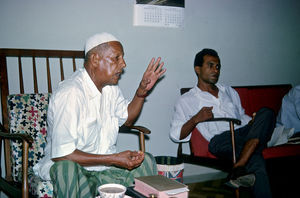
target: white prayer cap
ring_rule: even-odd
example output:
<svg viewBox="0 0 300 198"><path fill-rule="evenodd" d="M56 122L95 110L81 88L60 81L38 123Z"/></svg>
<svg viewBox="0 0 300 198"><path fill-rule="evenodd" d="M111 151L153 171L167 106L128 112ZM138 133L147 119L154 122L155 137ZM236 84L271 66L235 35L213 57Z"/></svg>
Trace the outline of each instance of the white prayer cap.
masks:
<svg viewBox="0 0 300 198"><path fill-rule="evenodd" d="M92 36L86 40L85 49L85 54L93 48L103 43L109 42L112 41L118 41L118 39L112 35L108 33L104 32L102 32L104 33L96 34Z"/></svg>

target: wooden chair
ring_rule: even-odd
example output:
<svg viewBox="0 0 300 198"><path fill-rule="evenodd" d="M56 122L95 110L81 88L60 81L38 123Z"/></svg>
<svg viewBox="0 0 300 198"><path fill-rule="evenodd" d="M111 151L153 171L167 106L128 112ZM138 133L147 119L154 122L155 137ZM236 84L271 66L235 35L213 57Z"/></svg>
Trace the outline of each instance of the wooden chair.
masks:
<svg viewBox="0 0 300 198"><path fill-rule="evenodd" d="M76 69L76 64L81 61L83 64L84 55L84 51L58 50L43 50L21 49L0 49L0 78L2 121L0 125L0 154L3 141L4 143L5 162L6 178L0 178L0 191L4 192L10 197L29 197L29 194L41 197L52 197L52 182L41 181L35 177L31 168L42 158L45 145L46 131L47 127L46 120L46 115L49 98L52 92L52 78L58 74L61 82L65 77L64 72L65 70L64 65L65 61L71 61L73 73ZM144 134L151 134L150 130L142 126L135 126L129 127L121 126L119 132L131 133L136 131L139 135L140 150L145 151L145 138ZM26 88L24 82L24 73L28 73L28 70L24 71L22 66L24 59L29 59L32 65L31 69L33 78L33 93L25 93ZM40 93L38 87L38 74L37 70L43 66L46 71L48 77L44 80L48 90L46 93ZM19 92L11 94L9 88L9 80L18 81L17 76L19 79ZM8 70L16 65L18 69L18 74L13 74L13 79L9 79ZM59 71L54 71L54 64L50 63L53 59L58 60ZM8 59L14 59L14 65L8 64ZM43 59L44 65L37 64L38 60Z"/></svg>
<svg viewBox="0 0 300 198"><path fill-rule="evenodd" d="M218 169L227 172L231 171L233 166L236 162L235 139L234 124L238 125L242 124L240 120L232 118L214 118L204 121L207 122L228 122L228 126L230 130L231 134L232 152L233 159L232 162L222 159L217 158L212 154L208 150L208 145L209 143L201 134L196 127L192 132L192 136L190 142L189 141L190 147L190 154L183 154L182 149L182 143L178 143L177 157L187 163L202 165ZM191 89L189 88L182 88L180 91L181 95L185 93ZM238 188L234 190L236 198L239 198L240 192ZM196 143L195 144L194 140L201 140ZM201 147L206 149L202 150L201 151L199 143Z"/></svg>
<svg viewBox="0 0 300 198"><path fill-rule="evenodd" d="M234 124L239 125L241 124L241 121L237 119L231 118L215 118L205 121L206 122L216 121L219 122L228 122L228 128L230 128L233 151L232 149L233 158L233 162L222 159L218 159L212 154L208 151L208 146L209 142L205 140L205 139L201 134L196 128L192 131L192 135L191 139L189 143L190 149L190 154L184 154L182 150L182 143L178 143L177 157L187 163L196 164L207 166L221 170L226 171L232 170L231 169L233 164L236 163L235 145L234 132ZM191 89L192 88L182 88L180 91L181 95L185 93ZM200 139L200 142L195 143L192 141L196 139ZM201 147L199 146L206 148L205 150L198 149L197 147Z"/></svg>

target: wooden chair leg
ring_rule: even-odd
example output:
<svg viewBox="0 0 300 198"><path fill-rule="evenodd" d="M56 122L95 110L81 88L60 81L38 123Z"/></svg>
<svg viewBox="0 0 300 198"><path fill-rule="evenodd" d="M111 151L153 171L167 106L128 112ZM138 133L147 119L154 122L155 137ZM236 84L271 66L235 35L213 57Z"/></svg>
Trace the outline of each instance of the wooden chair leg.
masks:
<svg viewBox="0 0 300 198"><path fill-rule="evenodd" d="M235 147L235 140L234 136L235 138L234 131L234 124L231 120L229 124L230 124L231 137L232 141L233 160L233 164L237 163L236 162L236 158ZM235 194L236 198L239 198L239 188L238 188L235 190Z"/></svg>
<svg viewBox="0 0 300 198"><path fill-rule="evenodd" d="M145 152L145 137L143 132L140 132L140 150L143 152Z"/></svg>
<svg viewBox="0 0 300 198"><path fill-rule="evenodd" d="M29 191L28 186L28 154L29 146L28 141L27 143L24 139L23 141L23 161L22 170L23 174L22 183L22 198L28 198Z"/></svg>
<svg viewBox="0 0 300 198"><path fill-rule="evenodd" d="M233 164L237 163L236 162L235 146L235 140L234 136L235 138L234 133L234 125L232 121L230 123L230 128L231 134L232 144L233 158Z"/></svg>
<svg viewBox="0 0 300 198"><path fill-rule="evenodd" d="M238 198L239 198L239 188L235 189L235 197Z"/></svg>

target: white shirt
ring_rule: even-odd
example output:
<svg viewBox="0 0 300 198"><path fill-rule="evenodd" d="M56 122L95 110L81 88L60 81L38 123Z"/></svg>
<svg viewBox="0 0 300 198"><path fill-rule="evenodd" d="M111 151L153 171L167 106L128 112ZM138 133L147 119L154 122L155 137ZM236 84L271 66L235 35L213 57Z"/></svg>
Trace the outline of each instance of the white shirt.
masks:
<svg viewBox="0 0 300 198"><path fill-rule="evenodd" d="M241 105L240 99L238 93L234 89L229 86L225 86L220 84L215 84L219 89L218 98L207 92L200 90L197 86L193 87L190 91L180 96L175 105L175 111L171 122L170 137L173 141L178 142L185 142L190 140L191 134L189 134L185 139L179 140L181 130L182 126L196 114L200 111L202 107L213 107L212 110L215 118L220 117L224 117L235 118L241 120L241 125L235 126L236 129L246 125L251 119L249 116L244 113L244 110ZM229 130L229 126L228 122L221 122L206 122L198 123L196 127L201 133L205 139L209 141L212 137L225 131Z"/></svg>
<svg viewBox="0 0 300 198"><path fill-rule="evenodd" d="M277 117L277 126L283 126L286 128L294 128L296 132L300 132L300 85L298 85L291 89L288 94L285 95L282 101L282 105Z"/></svg>
<svg viewBox="0 0 300 198"><path fill-rule="evenodd" d="M49 170L53 163L52 158L62 157L72 153L76 149L89 153L96 154L109 154L116 153L116 144L119 126L125 122L128 116L127 108L130 101L125 100L118 86L105 86L100 93L89 76L86 70L83 68L74 73L70 78L60 83L57 90L51 96L48 109L47 119L48 125L47 144L45 150L45 156L38 164L34 166L34 172L43 179L50 180ZM102 171L110 167L103 166L90 166L85 168L88 170Z"/></svg>

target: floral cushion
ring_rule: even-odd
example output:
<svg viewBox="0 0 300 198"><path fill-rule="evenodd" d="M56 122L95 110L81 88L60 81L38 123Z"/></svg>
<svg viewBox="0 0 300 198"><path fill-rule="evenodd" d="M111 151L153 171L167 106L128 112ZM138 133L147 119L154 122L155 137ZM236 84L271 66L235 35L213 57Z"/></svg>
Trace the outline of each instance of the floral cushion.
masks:
<svg viewBox="0 0 300 198"><path fill-rule="evenodd" d="M43 180L37 176L33 174L31 174L29 175L29 179L31 194L36 196L40 198L49 198L53 197L53 186L51 182L52 181L47 181Z"/></svg>
<svg viewBox="0 0 300 198"><path fill-rule="evenodd" d="M47 122L46 118L50 94L46 93L47 94L38 93L40 94L24 94L8 95L8 111L10 123L10 133L25 133L30 135L34 139L33 143L29 145L28 162L28 166L29 180L30 190L32 194L41 194L37 191L39 191L38 186L43 186L42 192L47 192L52 189L52 185L46 188L42 181L35 179L32 169L35 164L44 156L44 151L46 144ZM12 164L12 176L15 181L21 182L22 176L22 141L11 141L11 150L12 154L11 158ZM50 194L52 195L52 190L51 193L46 196L38 196L41 197L49 197Z"/></svg>

